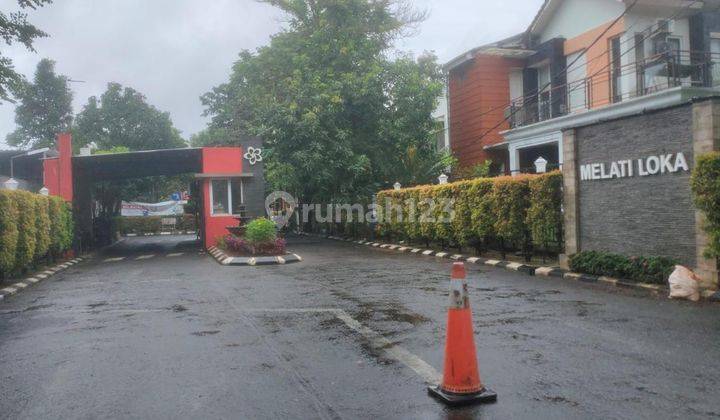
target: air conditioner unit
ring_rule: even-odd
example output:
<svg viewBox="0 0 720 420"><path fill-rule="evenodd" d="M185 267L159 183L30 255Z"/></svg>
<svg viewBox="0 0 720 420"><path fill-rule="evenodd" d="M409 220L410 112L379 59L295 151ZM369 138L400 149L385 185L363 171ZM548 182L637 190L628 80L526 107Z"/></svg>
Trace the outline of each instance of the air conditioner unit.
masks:
<svg viewBox="0 0 720 420"><path fill-rule="evenodd" d="M657 23L657 35L667 35L673 33L674 31L675 22L672 20L658 20Z"/></svg>

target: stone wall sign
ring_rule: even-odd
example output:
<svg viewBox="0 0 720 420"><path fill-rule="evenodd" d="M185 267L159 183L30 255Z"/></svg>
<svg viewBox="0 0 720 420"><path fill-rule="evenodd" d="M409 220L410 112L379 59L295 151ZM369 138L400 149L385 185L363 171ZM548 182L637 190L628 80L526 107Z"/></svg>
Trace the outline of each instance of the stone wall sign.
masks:
<svg viewBox="0 0 720 420"><path fill-rule="evenodd" d="M655 175L689 171L689 166L683 152L672 154L668 154L654 155L643 158L635 159L619 160L608 163L596 163L584 164L580 166L580 180L585 181L604 180L639 176L641 177Z"/></svg>

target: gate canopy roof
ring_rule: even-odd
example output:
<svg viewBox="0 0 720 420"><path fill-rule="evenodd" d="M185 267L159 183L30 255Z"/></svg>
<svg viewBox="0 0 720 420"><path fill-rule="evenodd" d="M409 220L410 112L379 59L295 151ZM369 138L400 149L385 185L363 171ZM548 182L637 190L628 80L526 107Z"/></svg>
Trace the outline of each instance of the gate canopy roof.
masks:
<svg viewBox="0 0 720 420"><path fill-rule="evenodd" d="M89 177L88 181L100 181L138 178L151 176L174 175L189 173L202 173L202 148L181 148L179 149L169 149L83 156L73 156L73 168L77 176Z"/></svg>

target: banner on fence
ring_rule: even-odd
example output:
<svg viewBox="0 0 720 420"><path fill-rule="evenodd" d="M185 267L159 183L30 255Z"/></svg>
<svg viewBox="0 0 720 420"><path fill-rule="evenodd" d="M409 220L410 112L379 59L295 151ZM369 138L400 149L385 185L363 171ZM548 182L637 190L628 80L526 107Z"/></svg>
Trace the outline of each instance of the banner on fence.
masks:
<svg viewBox="0 0 720 420"><path fill-rule="evenodd" d="M182 215L184 212L184 206L188 201L169 201L157 203L127 202L122 201L121 216L163 216Z"/></svg>

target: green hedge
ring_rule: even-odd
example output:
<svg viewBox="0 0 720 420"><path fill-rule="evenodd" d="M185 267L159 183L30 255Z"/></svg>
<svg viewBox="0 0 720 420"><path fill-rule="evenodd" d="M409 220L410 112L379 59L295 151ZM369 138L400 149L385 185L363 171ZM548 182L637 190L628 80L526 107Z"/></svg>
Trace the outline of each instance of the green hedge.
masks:
<svg viewBox="0 0 720 420"><path fill-rule="evenodd" d="M0 191L0 272L5 273L11 272L15 267L16 256L19 233L17 222L18 214L18 207L17 203L13 198L14 194L7 191Z"/></svg>
<svg viewBox="0 0 720 420"><path fill-rule="evenodd" d="M715 258L720 257L720 152L713 152L698 157L693 170L691 181L691 186L694 202L697 208L705 214L707 220L704 227L709 236L709 243L705 253L706 258Z"/></svg>
<svg viewBox="0 0 720 420"><path fill-rule="evenodd" d="M73 220L70 205L64 201L61 197L54 196L49 198L50 239L50 252L54 255L58 255L64 251L72 248L73 230Z"/></svg>
<svg viewBox="0 0 720 420"><path fill-rule="evenodd" d="M176 218L175 231L193 231L197 230L195 216L187 214L176 216L148 216L126 217L120 217L116 218L117 229L122 235L131 234L143 235L148 234L157 234L163 230L162 219L169 218Z"/></svg>
<svg viewBox="0 0 720 420"><path fill-rule="evenodd" d="M570 257L570 267L572 271L600 276L605 276L642 282L660 284L666 284L677 262L671 259L663 257L628 257L621 255L595 251L584 251Z"/></svg>
<svg viewBox="0 0 720 420"><path fill-rule="evenodd" d="M561 205L562 201L562 174L558 171L540 175L523 175L512 177L482 178L448 184L382 191L377 194L378 211L386 216L378 225L377 231L381 235L404 240L434 242L446 244L481 246L499 240L506 247L526 248L532 243L537 248L559 247L561 243L562 223ZM453 217L447 222L449 214L441 203L443 199L452 200ZM422 215L434 216L432 221L423 219ZM429 200L433 200L435 205L431 212ZM407 202L418 202L416 209ZM413 211L417 217L412 221Z"/></svg>
<svg viewBox="0 0 720 420"><path fill-rule="evenodd" d="M0 273L7 275L24 271L46 257L58 258L72 247L73 228L72 215L70 208L61 198L45 196L24 191L13 191L1 190L0 195Z"/></svg>
<svg viewBox="0 0 720 420"><path fill-rule="evenodd" d="M35 203L35 194L22 191L17 191L14 198L18 207L18 216L16 221L19 231L19 235L15 260L15 270L20 270L31 265L35 257L35 250L38 237L36 224L38 219L36 213L38 208Z"/></svg>

